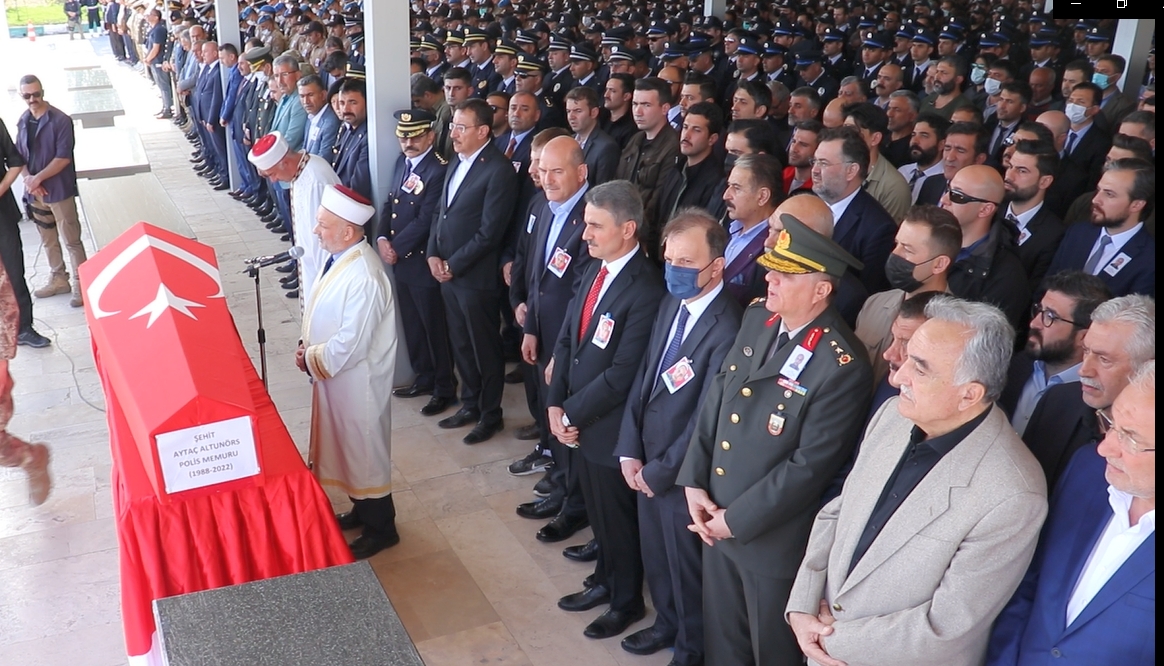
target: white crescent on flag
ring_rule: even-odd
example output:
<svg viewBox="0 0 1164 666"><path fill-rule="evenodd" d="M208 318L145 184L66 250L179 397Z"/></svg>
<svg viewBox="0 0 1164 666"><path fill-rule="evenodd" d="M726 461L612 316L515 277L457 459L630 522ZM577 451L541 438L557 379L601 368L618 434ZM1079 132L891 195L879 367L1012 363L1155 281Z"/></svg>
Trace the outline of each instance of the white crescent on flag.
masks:
<svg viewBox="0 0 1164 666"><path fill-rule="evenodd" d="M218 292L208 298L224 298L223 288L219 271L212 264L192 253L167 241L147 235L143 235L135 240L113 259L95 278L88 289L87 300L91 306L94 318L98 319L119 314L121 311L104 311L100 305L101 297L112 281L131 261L151 247L171 255L189 264L211 278L217 286ZM149 314L148 327L153 324L165 309L169 307L194 318L188 307L204 307L204 305L178 297L164 284L159 284L157 295L154 300L129 318L133 318Z"/></svg>

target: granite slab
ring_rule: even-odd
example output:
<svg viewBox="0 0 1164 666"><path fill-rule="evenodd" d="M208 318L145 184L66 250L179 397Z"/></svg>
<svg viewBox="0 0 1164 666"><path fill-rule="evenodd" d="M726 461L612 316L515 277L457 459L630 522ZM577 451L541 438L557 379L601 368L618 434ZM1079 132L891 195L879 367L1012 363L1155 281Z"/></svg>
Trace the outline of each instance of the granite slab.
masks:
<svg viewBox="0 0 1164 666"><path fill-rule="evenodd" d="M65 71L66 83L66 90L71 91L113 88L112 84L107 72L101 68L90 68L92 69L68 70Z"/></svg>
<svg viewBox="0 0 1164 666"><path fill-rule="evenodd" d="M139 135L135 129L115 127L103 127L82 129L75 134L74 160L78 178L100 179L124 176L152 171L149 160Z"/></svg>
<svg viewBox="0 0 1164 666"><path fill-rule="evenodd" d="M85 222L98 249L102 248L134 224L144 221L190 238L195 237L185 218L153 173L140 173L132 175L97 180L85 179L78 180L78 188Z"/></svg>
<svg viewBox="0 0 1164 666"><path fill-rule="evenodd" d="M423 666L423 661L367 561L157 600L154 608L163 656L169 666L316 666L323 663L368 666Z"/></svg>
<svg viewBox="0 0 1164 666"><path fill-rule="evenodd" d="M83 128L98 127L108 127L114 125L114 118L125 114L121 100L116 90L109 88L103 89L68 91L60 101L60 108L72 117L73 121L80 121Z"/></svg>

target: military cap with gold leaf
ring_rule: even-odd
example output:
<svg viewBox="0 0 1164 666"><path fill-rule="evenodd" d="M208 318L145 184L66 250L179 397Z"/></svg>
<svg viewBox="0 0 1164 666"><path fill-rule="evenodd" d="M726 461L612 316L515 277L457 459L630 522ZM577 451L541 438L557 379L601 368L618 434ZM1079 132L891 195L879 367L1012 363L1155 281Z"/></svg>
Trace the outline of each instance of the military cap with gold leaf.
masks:
<svg viewBox="0 0 1164 666"><path fill-rule="evenodd" d="M516 44L507 40L498 40L494 49L495 54L512 56L516 57L523 50Z"/></svg>
<svg viewBox="0 0 1164 666"><path fill-rule="evenodd" d="M812 230L792 215L782 214L780 218L785 228L778 233L775 246L757 259L757 263L768 270L789 274L825 273L837 277L842 277L849 266L860 271L864 265L834 241Z"/></svg>
<svg viewBox="0 0 1164 666"><path fill-rule="evenodd" d="M518 62L516 66L516 71L526 73L545 73L549 71L548 64L544 61L535 56L524 53L518 54Z"/></svg>
<svg viewBox="0 0 1164 666"><path fill-rule="evenodd" d="M428 111L416 108L394 112L394 116L398 122L395 132L397 137L404 138L412 138L420 136L432 129L436 119L435 115Z"/></svg>

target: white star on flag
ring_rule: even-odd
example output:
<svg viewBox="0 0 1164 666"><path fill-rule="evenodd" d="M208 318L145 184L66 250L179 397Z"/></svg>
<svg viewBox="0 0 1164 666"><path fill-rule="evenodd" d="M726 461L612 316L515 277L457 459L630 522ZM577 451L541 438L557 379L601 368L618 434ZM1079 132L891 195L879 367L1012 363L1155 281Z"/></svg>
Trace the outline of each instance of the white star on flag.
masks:
<svg viewBox="0 0 1164 666"><path fill-rule="evenodd" d="M190 311L189 307L206 307L202 304L184 299L173 294L165 284L159 284L157 295L154 300L130 317L131 319L150 314L147 324L147 328L151 327L167 308L171 308L193 319L197 319L194 314Z"/></svg>

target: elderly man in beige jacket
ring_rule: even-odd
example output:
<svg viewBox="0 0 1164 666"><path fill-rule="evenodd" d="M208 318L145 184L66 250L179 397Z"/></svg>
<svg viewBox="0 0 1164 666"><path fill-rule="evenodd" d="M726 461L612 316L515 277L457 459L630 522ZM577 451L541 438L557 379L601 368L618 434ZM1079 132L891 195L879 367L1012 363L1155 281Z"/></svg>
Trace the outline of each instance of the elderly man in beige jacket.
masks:
<svg viewBox="0 0 1164 666"><path fill-rule="evenodd" d="M927 320L909 342L906 361L895 376L901 384L901 398L889 400L870 422L858 458L840 496L818 513L785 615L810 663L825 666L975 666L982 662L991 624L1018 585L1032 557L1047 510L1045 481L1040 466L994 403L1003 387L1015 334L1001 312L992 306L943 296L934 299L926 308Z"/></svg>

